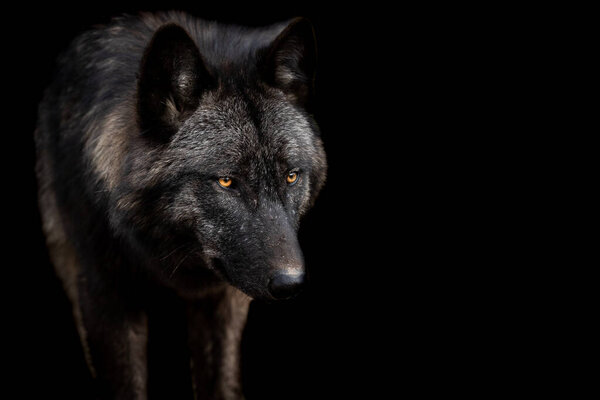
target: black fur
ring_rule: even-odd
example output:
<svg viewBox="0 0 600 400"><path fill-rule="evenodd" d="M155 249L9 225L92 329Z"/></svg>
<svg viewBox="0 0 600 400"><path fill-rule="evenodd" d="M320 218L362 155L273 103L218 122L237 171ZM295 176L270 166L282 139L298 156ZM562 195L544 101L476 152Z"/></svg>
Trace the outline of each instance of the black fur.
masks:
<svg viewBox="0 0 600 400"><path fill-rule="evenodd" d="M325 180L326 161L317 125L310 114L316 56L313 32L307 20L298 19L264 28L226 26L197 19L183 13L164 13L118 18L77 38L59 60L57 74L40 105L36 141L40 207L51 257L70 297L91 370L96 377L101 398L146 398L147 296L152 285L168 286L189 301L190 339L196 396L201 399L241 399L236 356L249 298L272 299L269 282L280 271L303 272L304 265L296 234L301 216L310 208ZM299 174L293 185L285 181L290 170ZM218 184L222 176L233 182L227 189Z"/></svg>

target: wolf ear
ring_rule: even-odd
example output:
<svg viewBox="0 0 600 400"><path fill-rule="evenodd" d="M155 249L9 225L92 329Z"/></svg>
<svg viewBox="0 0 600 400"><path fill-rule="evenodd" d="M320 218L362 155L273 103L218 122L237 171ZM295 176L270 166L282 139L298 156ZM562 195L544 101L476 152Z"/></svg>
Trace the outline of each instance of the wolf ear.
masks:
<svg viewBox="0 0 600 400"><path fill-rule="evenodd" d="M201 93L210 87L212 81L196 45L186 32L179 25L169 24L162 27L157 31L146 49L141 62L138 81L137 104L138 120L141 131L146 136L163 141L168 140L179 128L186 118L190 116L198 105Z"/></svg>
<svg viewBox="0 0 600 400"><path fill-rule="evenodd" d="M281 89L293 100L306 107L314 90L314 83L316 63L316 43L314 31L311 23L306 18L295 18L287 26L276 38L267 49L263 65L263 77L268 84Z"/></svg>

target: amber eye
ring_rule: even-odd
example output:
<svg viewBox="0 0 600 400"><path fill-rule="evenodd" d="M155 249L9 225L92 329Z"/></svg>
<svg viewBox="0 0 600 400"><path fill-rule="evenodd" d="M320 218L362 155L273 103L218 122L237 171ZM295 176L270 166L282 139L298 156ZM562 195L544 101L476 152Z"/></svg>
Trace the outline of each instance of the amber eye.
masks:
<svg viewBox="0 0 600 400"><path fill-rule="evenodd" d="M225 188L229 188L232 184L232 179L228 177L222 177L218 179L218 182L221 186Z"/></svg>
<svg viewBox="0 0 600 400"><path fill-rule="evenodd" d="M297 171L292 171L290 172L289 172L286 178L287 183L291 185L297 182L299 176Z"/></svg>

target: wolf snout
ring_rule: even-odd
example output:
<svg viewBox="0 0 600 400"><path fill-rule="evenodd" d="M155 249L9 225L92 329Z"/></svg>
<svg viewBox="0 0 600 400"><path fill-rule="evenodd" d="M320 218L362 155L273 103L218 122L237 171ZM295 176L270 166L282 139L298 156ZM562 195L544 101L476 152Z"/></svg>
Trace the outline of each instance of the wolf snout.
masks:
<svg viewBox="0 0 600 400"><path fill-rule="evenodd" d="M301 271L292 271L280 272L276 274L270 279L268 287L270 293L275 299L280 300L292 298L301 292L305 283L305 273L302 269Z"/></svg>

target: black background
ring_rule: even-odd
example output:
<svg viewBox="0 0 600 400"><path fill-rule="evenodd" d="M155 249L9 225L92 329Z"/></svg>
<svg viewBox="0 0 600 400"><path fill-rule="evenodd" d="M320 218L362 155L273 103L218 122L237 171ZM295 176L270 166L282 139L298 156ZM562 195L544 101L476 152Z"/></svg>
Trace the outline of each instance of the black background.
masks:
<svg viewBox="0 0 600 400"><path fill-rule="evenodd" d="M492 379L488 368L492 345L484 339L493 327L485 323L486 307L474 308L465 291L474 270L463 268L474 260L461 254L470 244L461 240L464 230L477 229L456 205L459 188L465 184L456 170L461 168L461 158L447 155L465 143L465 137L441 131L446 127L468 129L460 120L456 86L460 76L452 75L463 51L461 24L448 23L446 10L385 7L329 6L289 2L270 6L173 1L169 2L78 3L64 7L43 5L6 12L5 19L15 18L19 22L5 33L4 61L10 68L5 81L6 118L18 122L5 132L6 194L9 238L4 240L12 260L6 263L5 293L7 346L8 380L22 398L84 399L89 382L67 300L47 259L36 203L33 138L37 106L51 78L55 58L78 33L123 12L180 9L206 19L260 26L299 16L308 17L315 27L319 51L316 120L320 123L329 163L328 181L316 205L303 222L300 238L311 277L310 288L298 299L275 306L253 302L243 343L243 379L248 399L288 399L387 398L390 393L473 392L472 382ZM150 372L159 398L188 398L185 358L181 355L180 316L165 304L151 357L157 366ZM477 198L464 200L474 206ZM452 157L452 169L444 163Z"/></svg>

